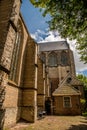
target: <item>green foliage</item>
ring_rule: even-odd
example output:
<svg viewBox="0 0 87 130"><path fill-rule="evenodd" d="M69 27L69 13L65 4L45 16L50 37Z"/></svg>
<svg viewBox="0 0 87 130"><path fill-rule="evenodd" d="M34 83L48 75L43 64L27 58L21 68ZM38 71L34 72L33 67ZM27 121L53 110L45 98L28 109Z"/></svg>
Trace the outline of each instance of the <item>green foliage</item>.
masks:
<svg viewBox="0 0 87 130"><path fill-rule="evenodd" d="M86 100L84 99L80 99L81 107L82 112L85 112Z"/></svg>
<svg viewBox="0 0 87 130"><path fill-rule="evenodd" d="M81 114L84 116L87 116L87 112L85 112Z"/></svg>
<svg viewBox="0 0 87 130"><path fill-rule="evenodd" d="M84 105L85 105L86 101L85 99L80 99L81 104Z"/></svg>
<svg viewBox="0 0 87 130"><path fill-rule="evenodd" d="M76 76L78 77L77 78L83 83L85 91L86 89L87 91L87 77L81 74L80 74Z"/></svg>
<svg viewBox="0 0 87 130"><path fill-rule="evenodd" d="M77 39L77 50L78 48L80 55L81 53L81 60L83 60L86 64L87 62L87 6L86 2L87 2L86 0L30 0L32 4L36 7L38 7L42 9L43 11L43 16L44 16L49 13L51 16L51 20L48 22L49 24L50 29L53 30L55 29L58 30L58 31L63 38L67 38L67 37L71 39Z"/></svg>
<svg viewBox="0 0 87 130"><path fill-rule="evenodd" d="M82 111L85 112L87 112L87 77L83 75L81 75L81 74L76 77L83 83L84 87L84 98L86 99L82 99L80 100L81 104ZM84 114L85 114L86 113L84 113Z"/></svg>

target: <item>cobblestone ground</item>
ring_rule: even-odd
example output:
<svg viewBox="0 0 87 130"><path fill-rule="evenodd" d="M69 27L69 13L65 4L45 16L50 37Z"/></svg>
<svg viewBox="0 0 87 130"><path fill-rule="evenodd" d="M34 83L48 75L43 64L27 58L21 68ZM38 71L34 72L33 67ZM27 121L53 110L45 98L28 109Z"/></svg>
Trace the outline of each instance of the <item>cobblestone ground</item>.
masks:
<svg viewBox="0 0 87 130"><path fill-rule="evenodd" d="M32 124L26 123L19 123L14 127L9 130L87 130L87 117L79 116L46 116L45 118L37 120L36 122Z"/></svg>

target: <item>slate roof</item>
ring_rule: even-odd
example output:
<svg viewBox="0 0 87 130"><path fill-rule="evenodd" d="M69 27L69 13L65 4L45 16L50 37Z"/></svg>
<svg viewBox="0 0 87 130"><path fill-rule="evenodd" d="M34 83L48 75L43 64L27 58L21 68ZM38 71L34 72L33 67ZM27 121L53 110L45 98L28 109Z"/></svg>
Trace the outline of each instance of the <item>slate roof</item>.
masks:
<svg viewBox="0 0 87 130"><path fill-rule="evenodd" d="M67 42L65 41L58 41L56 42L50 42L38 43L39 50L40 52L44 51L48 51L61 50L65 50L69 48L69 46Z"/></svg>
<svg viewBox="0 0 87 130"><path fill-rule="evenodd" d="M54 91L52 95L55 96L66 96L77 95L81 95L80 91L76 89L70 85L68 84L64 84L63 86L59 87Z"/></svg>

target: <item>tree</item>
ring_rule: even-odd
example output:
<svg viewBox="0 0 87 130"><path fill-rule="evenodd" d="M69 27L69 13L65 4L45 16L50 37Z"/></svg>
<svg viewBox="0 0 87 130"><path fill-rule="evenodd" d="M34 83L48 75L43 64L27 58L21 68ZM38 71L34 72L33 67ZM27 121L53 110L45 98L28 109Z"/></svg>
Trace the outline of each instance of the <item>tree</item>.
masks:
<svg viewBox="0 0 87 130"><path fill-rule="evenodd" d="M84 87L84 95L85 99L81 99L80 102L81 100L81 104L83 111L82 109L83 112L87 111L87 77L81 74L80 74L76 76L78 77L77 78L83 83Z"/></svg>
<svg viewBox="0 0 87 130"><path fill-rule="evenodd" d="M77 77L83 84L84 85L84 89L87 90L87 77L81 74L78 74Z"/></svg>
<svg viewBox="0 0 87 130"><path fill-rule="evenodd" d="M36 7L39 7L41 11L41 8L43 12L43 16L44 16L49 13L51 16L51 20L47 23L49 23L49 26L51 30L56 30L54 29L58 30L58 31L63 38L67 38L67 37L72 40L72 39L76 39L77 41L77 50L78 48L80 55L81 53L81 60L85 62L83 63L87 63L87 3L86 5L87 0L30 0L32 4Z"/></svg>

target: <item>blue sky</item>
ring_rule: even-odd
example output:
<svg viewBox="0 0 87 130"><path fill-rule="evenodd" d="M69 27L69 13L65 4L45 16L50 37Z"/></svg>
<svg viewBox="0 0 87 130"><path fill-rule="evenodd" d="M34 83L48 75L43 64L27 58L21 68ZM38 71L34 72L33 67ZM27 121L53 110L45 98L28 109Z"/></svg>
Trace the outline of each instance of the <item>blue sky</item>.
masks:
<svg viewBox="0 0 87 130"><path fill-rule="evenodd" d="M49 20L50 16L48 15L45 17L43 17L41 12L40 12L38 8L34 8L34 7L30 2L30 0L22 0L23 2L21 8L21 12L27 27L28 27L28 29L30 33L34 33L38 30L46 30L44 29L48 28L48 24L45 22Z"/></svg>
<svg viewBox="0 0 87 130"><path fill-rule="evenodd" d="M48 21L50 20L50 16L48 15L45 17L43 17L41 11L40 13L39 9L34 7L30 2L30 0L21 0L23 1L21 7L21 13L25 23L32 38L37 42L57 41L61 40L61 38L58 33L57 31L49 31L48 24L45 22ZM74 55L76 69L77 73L78 73L82 74L87 75L87 64L85 65L84 66L83 62L80 61L79 58L80 57L76 49L75 48L75 42L71 41L69 41L70 46L73 51Z"/></svg>

